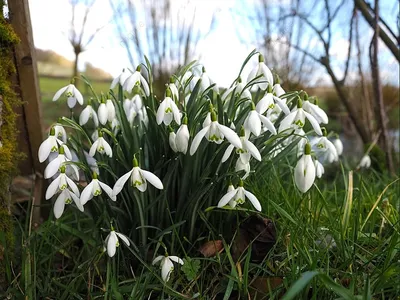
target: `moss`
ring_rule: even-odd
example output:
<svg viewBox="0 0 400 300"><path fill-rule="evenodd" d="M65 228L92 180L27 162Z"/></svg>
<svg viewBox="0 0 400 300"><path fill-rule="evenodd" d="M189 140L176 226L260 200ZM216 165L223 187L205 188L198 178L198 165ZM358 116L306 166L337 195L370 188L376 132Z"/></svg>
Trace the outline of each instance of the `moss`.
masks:
<svg viewBox="0 0 400 300"><path fill-rule="evenodd" d="M10 193L9 189L12 178L17 172L17 164L19 156L17 149L17 137L16 122L17 116L14 111L14 107L20 103L11 85L11 77L15 72L15 68L13 58L13 46L20 41L5 18L3 12L4 2L0 0L0 92L2 107L1 105L0 119L2 122L0 126L0 140L2 145L0 148L0 241L0 258L3 258L0 267L0 285L4 284L6 279L5 277L7 265L13 256L14 243L12 218L9 212L10 198Z"/></svg>

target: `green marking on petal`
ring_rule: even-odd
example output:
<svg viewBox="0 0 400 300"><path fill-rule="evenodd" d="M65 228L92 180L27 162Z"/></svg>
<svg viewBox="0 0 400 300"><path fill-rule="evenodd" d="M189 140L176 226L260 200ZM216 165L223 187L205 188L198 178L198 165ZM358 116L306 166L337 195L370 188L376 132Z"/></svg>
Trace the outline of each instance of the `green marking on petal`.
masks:
<svg viewBox="0 0 400 300"><path fill-rule="evenodd" d="M57 152L58 150L57 146L53 146L51 149L51 152Z"/></svg>
<svg viewBox="0 0 400 300"><path fill-rule="evenodd" d="M103 192L101 191L103 190L99 189L94 192L94 196L97 196L101 194Z"/></svg>
<svg viewBox="0 0 400 300"><path fill-rule="evenodd" d="M172 113L172 111L171 107L167 107L165 110L165 113Z"/></svg>
<svg viewBox="0 0 400 300"><path fill-rule="evenodd" d="M67 188L67 184L64 184L60 186L60 190L65 190Z"/></svg>
<svg viewBox="0 0 400 300"><path fill-rule="evenodd" d="M302 128L303 126L304 128L304 123L300 120L298 120L293 124L297 125L297 126Z"/></svg>
<svg viewBox="0 0 400 300"><path fill-rule="evenodd" d="M68 198L66 199L65 200L65 204L71 204L72 203L72 199Z"/></svg>

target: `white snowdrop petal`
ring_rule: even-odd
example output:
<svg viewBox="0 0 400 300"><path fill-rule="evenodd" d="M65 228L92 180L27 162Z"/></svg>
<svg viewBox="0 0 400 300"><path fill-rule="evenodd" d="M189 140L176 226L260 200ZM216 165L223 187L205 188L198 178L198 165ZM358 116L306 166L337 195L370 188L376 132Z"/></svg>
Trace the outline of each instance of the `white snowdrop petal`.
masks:
<svg viewBox="0 0 400 300"><path fill-rule="evenodd" d="M145 170L140 170L141 175L149 182L155 187L158 189L163 189L163 185L161 181L157 176L150 172Z"/></svg>
<svg viewBox="0 0 400 300"><path fill-rule="evenodd" d="M118 179L113 188L113 196L115 196L120 193L123 188L123 187L128 180L131 175L133 171L132 169L131 171L130 171L122 176L122 177Z"/></svg>

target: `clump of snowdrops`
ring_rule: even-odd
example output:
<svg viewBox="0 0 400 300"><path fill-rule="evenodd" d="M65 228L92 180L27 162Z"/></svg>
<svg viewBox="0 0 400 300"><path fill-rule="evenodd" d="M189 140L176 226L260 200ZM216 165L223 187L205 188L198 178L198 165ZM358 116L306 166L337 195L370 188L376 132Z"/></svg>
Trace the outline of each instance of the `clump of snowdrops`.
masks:
<svg viewBox="0 0 400 300"><path fill-rule="evenodd" d="M283 184L295 184L301 193L306 193L324 173L324 165L337 161L343 147L338 138L329 139L324 124L328 123L328 116L318 105L317 100L303 91L284 91L277 76L266 66L262 55L254 51L245 60L239 73L229 88L221 89L208 75L205 68L194 62L182 68L166 82L164 96L159 100L154 95L151 65L147 62L133 70L126 68L111 84L109 92L99 95L95 93L87 79L81 76L92 92L92 96L86 100L74 85L74 80L55 94L53 101L66 100L71 111L70 117L62 117L51 127L48 138L40 145L39 156L40 162L49 161L44 174L51 182L46 193L46 199L54 199L54 217L60 219L69 203L71 209L78 209L82 216L93 218L99 229L109 228L107 236L103 236L105 249L110 257L114 257L121 242L127 246L165 248L165 255L155 255L153 264L161 263L162 279L168 282L175 263L184 264L180 258L167 253L168 243L160 242L168 229L193 242L205 229L203 219L207 218L211 223L222 219L214 212L220 210L239 210L249 212L259 212L263 209L256 195L246 188L246 182L267 171L272 164L279 164L282 159L287 159L293 163L293 179ZM259 59L247 77L242 74L249 61ZM79 116L74 113L76 103L84 107Z"/></svg>

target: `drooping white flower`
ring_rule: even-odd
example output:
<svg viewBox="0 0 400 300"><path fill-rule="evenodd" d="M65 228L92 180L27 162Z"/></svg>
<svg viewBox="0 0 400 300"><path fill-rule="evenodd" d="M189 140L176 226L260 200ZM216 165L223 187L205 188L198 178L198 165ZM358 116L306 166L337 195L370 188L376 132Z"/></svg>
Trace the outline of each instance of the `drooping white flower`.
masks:
<svg viewBox="0 0 400 300"><path fill-rule="evenodd" d="M176 135L174 131L170 131L169 136L169 144L171 148L175 153L178 152L176 145Z"/></svg>
<svg viewBox="0 0 400 300"><path fill-rule="evenodd" d="M229 191L222 197L218 203L218 207L222 207L226 205L231 201L233 201L231 205L235 205L231 207L235 207L238 204L242 204L244 203L246 198L250 201L256 210L261 211L261 206L259 201L254 194L244 189L242 180L239 181L239 186L235 189L231 191Z"/></svg>
<svg viewBox="0 0 400 300"><path fill-rule="evenodd" d="M59 99L62 94L63 94L67 97L67 101L68 107L72 109L74 107L75 107L77 101L80 105L83 105L83 97L79 90L75 87L73 83L70 84L58 90L54 96L52 100L53 101L55 101Z"/></svg>
<svg viewBox="0 0 400 300"><path fill-rule="evenodd" d="M186 154L187 152L188 145L190 136L189 131L187 125L187 117L184 117L183 123L179 128L177 131L175 140L176 146L177 151Z"/></svg>
<svg viewBox="0 0 400 300"><path fill-rule="evenodd" d="M229 206L233 208L237 205L237 203L235 199L235 197L233 197L228 203ZM235 187L230 183L227 189L227 193L228 193L235 190Z"/></svg>
<svg viewBox="0 0 400 300"><path fill-rule="evenodd" d="M252 96L251 93L247 87L245 90L246 83L241 81L243 80L239 77L236 84L231 87L224 92L221 97L221 99L224 104L225 109L229 103L230 97L228 98L232 93L233 92L237 95L241 95L241 99L245 99L252 100Z"/></svg>
<svg viewBox="0 0 400 300"><path fill-rule="evenodd" d="M150 172L140 168L138 162L135 157L133 160L133 169L118 179L114 186L112 195L115 196L120 193L124 186L126 182L130 179L131 185L139 190L139 191L144 192L147 188L147 181L156 188L159 189L163 189L163 185L161 181L157 176Z"/></svg>
<svg viewBox="0 0 400 300"><path fill-rule="evenodd" d="M317 160L315 160L315 164L316 176L317 178L321 178L324 173L324 166Z"/></svg>
<svg viewBox="0 0 400 300"><path fill-rule="evenodd" d="M318 135L322 135L322 132L318 122L312 115L303 110L302 106L302 102L299 98L297 107L281 121L278 132L279 131L280 132L290 129L296 130L304 127L306 119L309 121L312 126L314 130Z"/></svg>
<svg viewBox="0 0 400 300"><path fill-rule="evenodd" d="M98 180L97 174L98 173L94 172L92 181L86 186L82 192L80 199L82 205L84 205L90 200L94 197L97 196L101 195L103 190L106 193L111 200L116 201L116 197L112 193L112 189L106 184Z"/></svg>
<svg viewBox="0 0 400 300"><path fill-rule="evenodd" d="M55 130L55 136L59 139L65 143L67 142L67 135L65 130L63 126L57 124L53 126Z"/></svg>
<svg viewBox="0 0 400 300"><path fill-rule="evenodd" d="M310 101L307 100L303 102L303 109L310 114L317 120L319 124L323 123L324 124L328 124L328 117L326 113L317 105L310 102Z"/></svg>
<svg viewBox="0 0 400 300"><path fill-rule="evenodd" d="M110 89L113 89L117 84L118 83L122 86L123 86L126 80L131 74L132 73L128 70L124 68L120 74L116 77L113 80L111 84Z"/></svg>
<svg viewBox="0 0 400 300"><path fill-rule="evenodd" d="M180 118L181 118L179 109L172 98L171 97L171 92L168 88L166 92L166 97L160 104L157 111L156 118L157 123L159 126L162 122L163 123L167 126L169 126L173 119L174 119L179 126L181 122Z"/></svg>
<svg viewBox="0 0 400 300"><path fill-rule="evenodd" d="M112 157L112 151L111 147L108 143L103 137L103 135L101 131L100 131L97 139L92 145L89 152L89 155L93 157L97 151L98 152L101 154L105 154L110 157Z"/></svg>
<svg viewBox="0 0 400 300"><path fill-rule="evenodd" d="M311 146L307 143L305 147L304 153L302 157L298 161L295 168L294 173L294 177L295 183L298 189L303 193L307 192L311 187L315 181L316 173L316 169L313 161L311 155Z"/></svg>
<svg viewBox="0 0 400 300"><path fill-rule="evenodd" d="M245 164L249 162L251 157L253 157L259 161L261 161L261 155L259 151L255 145L245 136L245 132L243 127L242 127L240 139L242 144L241 148L237 148L236 152L239 154L239 158L242 160L243 164ZM229 145L224 154L222 158L222 162L225 162L230 156L234 148L234 146L233 145Z"/></svg>
<svg viewBox="0 0 400 300"><path fill-rule="evenodd" d="M202 68L202 73L200 77L200 81L201 80L199 93L201 93L205 91L208 88L215 83L209 76L204 66ZM212 89L217 92L218 92L218 88L215 84ZM197 79L195 82L192 80L194 84L193 87L194 89L194 87L197 82ZM192 85L192 82L191 83Z"/></svg>
<svg viewBox="0 0 400 300"><path fill-rule="evenodd" d="M107 123L108 115L107 107L105 103L103 102L99 105L98 112L98 119L100 123L100 124L105 125Z"/></svg>
<svg viewBox="0 0 400 300"><path fill-rule="evenodd" d="M239 157L236 162L235 167L235 172L245 171L245 175L240 179L245 180L250 174L251 169L250 164L249 162L245 163L243 163L242 159Z"/></svg>
<svg viewBox="0 0 400 300"><path fill-rule="evenodd" d="M114 256L116 252L116 248L120 246L119 239L117 238L120 238L129 248L130 244L130 243L127 237L124 235L118 232L117 232L112 228L109 234L106 238L105 242L107 250L107 253L109 257L113 257Z"/></svg>
<svg viewBox="0 0 400 300"><path fill-rule="evenodd" d="M175 83L175 79L172 75L168 84L166 84L167 88L168 91L168 88L171 92L171 96L170 97L175 101L179 101L179 92L177 87ZM166 95L165 95L166 97L168 96Z"/></svg>
<svg viewBox="0 0 400 300"><path fill-rule="evenodd" d="M128 77L125 81L123 85L123 89L128 92L131 92L134 86L140 86L143 90L146 96L149 96L150 94L149 86L145 78L141 75L140 70L141 72L141 66L139 65L136 69L136 71Z"/></svg>
<svg viewBox="0 0 400 300"><path fill-rule="evenodd" d="M121 127L120 128L120 124L117 118L114 118L112 122L111 123L111 127L113 131L113 134L116 136L118 133Z"/></svg>
<svg viewBox="0 0 400 300"><path fill-rule="evenodd" d="M72 159L71 154L68 148L64 143L64 142L58 139L56 135L56 130L55 126L50 129L50 133L47 139L42 142L39 148L38 153L38 157L40 162L44 162L49 156L51 152L57 152L59 147L59 146L64 145L64 147L65 153L68 159Z"/></svg>
<svg viewBox="0 0 400 300"><path fill-rule="evenodd" d="M369 168L371 165L371 159L369 155L364 155L360 161L358 167L356 168Z"/></svg>
<svg viewBox="0 0 400 300"><path fill-rule="evenodd" d="M336 149L337 153L339 156L342 155L343 151L343 144L339 137L335 138L332 142Z"/></svg>
<svg viewBox="0 0 400 300"><path fill-rule="evenodd" d="M115 107L111 99L107 99L106 103L107 111L107 119L109 122L113 122L114 121L116 116Z"/></svg>
<svg viewBox="0 0 400 300"><path fill-rule="evenodd" d="M81 112L79 119L79 124L82 126L86 124L89 120L92 117L95 127L98 127L99 124L97 114L96 112L90 104L88 104L85 109Z"/></svg>
<svg viewBox="0 0 400 300"><path fill-rule="evenodd" d="M61 165L60 169L60 173L58 177L56 177L48 187L45 194L45 199L47 200L53 197L57 192L62 191L69 187L72 191L73 193L79 197L80 193L78 188L76 184L65 174L66 167Z"/></svg>
<svg viewBox="0 0 400 300"><path fill-rule="evenodd" d="M158 256L153 260L152 265L154 265L160 263L161 272L161 276L164 281L168 282L170 278L170 275L174 268L173 262L178 263L182 265L184 264L183 260L176 256Z"/></svg>
<svg viewBox="0 0 400 300"><path fill-rule="evenodd" d="M256 80L257 83L253 85L263 90L265 90L268 86L268 84L273 85L273 77L272 73L269 68L265 65L264 60L264 58L260 53L258 58L259 62L257 66L249 73L247 81L248 82L261 75L263 76Z"/></svg>
<svg viewBox="0 0 400 300"><path fill-rule="evenodd" d="M278 97L273 95L271 86L269 84L267 92L261 100L257 103L256 108L257 112L261 114L264 114L268 109L272 111L275 107L275 105L278 105L281 111L282 110L287 116L290 112L290 111L285 101L282 100Z"/></svg>
<svg viewBox="0 0 400 300"><path fill-rule="evenodd" d="M211 123L199 131L194 138L191 145L190 150L190 155L193 155L197 150L204 136L208 141L217 143L218 144L222 143L225 137L232 144L239 149L241 146L241 141L237 134L231 129L226 126L219 124L215 112L211 112Z"/></svg>
<svg viewBox="0 0 400 300"><path fill-rule="evenodd" d="M324 136L315 138L311 143L311 145L318 158L319 159L323 162L326 162L331 163L338 160L338 156L337 151L335 147L332 142L327 139L326 134L326 130L324 127L322 130Z"/></svg>
<svg viewBox="0 0 400 300"><path fill-rule="evenodd" d="M277 95L275 96L279 97L283 95L284 93L285 95L285 92L283 88L281 87L280 83L276 83L277 84L274 84L272 91Z"/></svg>
<svg viewBox="0 0 400 300"><path fill-rule="evenodd" d="M78 196L73 192L68 189L64 189L59 195L56 200L54 204L53 210L54 214L57 219L61 217L63 213L65 208L65 204L70 204L74 202L79 210L83 212L84 210L83 206L80 202L80 200Z"/></svg>
<svg viewBox="0 0 400 300"><path fill-rule="evenodd" d="M254 134L255 136L259 136L261 134L262 124L273 134L275 135L277 133L275 128L271 121L267 118L261 114L259 113L254 109L252 109L246 118L244 122L244 126L246 133L248 136L250 132Z"/></svg>
<svg viewBox="0 0 400 300"><path fill-rule="evenodd" d="M66 157L66 153L65 150L67 149L64 145L59 147L58 152L58 156L51 161L47 166L45 169L44 174L44 178L48 179L55 175L63 164L70 161L70 159ZM66 167L71 170L72 170L74 174L76 179L79 180L79 173L78 169L75 164L74 166L73 164L68 164Z"/></svg>

